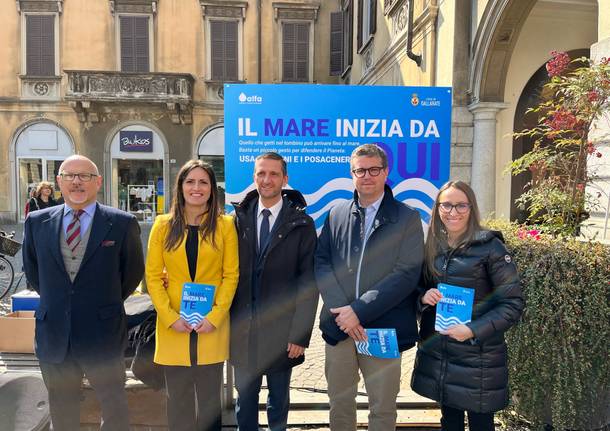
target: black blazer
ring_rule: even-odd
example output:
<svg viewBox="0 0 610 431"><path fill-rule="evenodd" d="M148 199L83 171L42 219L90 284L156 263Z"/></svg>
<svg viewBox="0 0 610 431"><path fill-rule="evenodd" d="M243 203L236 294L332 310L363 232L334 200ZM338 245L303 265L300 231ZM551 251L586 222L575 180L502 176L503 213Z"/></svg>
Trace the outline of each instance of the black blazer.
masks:
<svg viewBox="0 0 610 431"><path fill-rule="evenodd" d="M139 225L132 215L107 206L97 204L85 253L78 273L72 283L67 273L61 253L60 244L64 237L62 223L64 204L31 213L25 222L24 240L22 249L25 274L29 282L40 295L40 305L35 314L36 320L35 349L39 360L58 364L65 359L69 347L72 355L77 358L98 360L122 355L126 344L126 322L123 302L135 289L143 276L144 264Z"/></svg>
<svg viewBox="0 0 610 431"><path fill-rule="evenodd" d="M283 190L283 206L271 232L268 244L262 253L257 254L256 246L257 240L256 236L255 211L259 196L255 189L239 204L235 204L236 224L239 237L239 252L240 274L238 287L231 308L231 345L230 362L236 367L246 367L257 373L286 370L303 362L305 356L289 359L286 350L288 343L308 347L314 323L318 300L318 293L313 276L313 257L316 241L316 233L313 220L304 211L306 204L302 194L295 190ZM253 291L257 293L257 302L253 307Z"/></svg>

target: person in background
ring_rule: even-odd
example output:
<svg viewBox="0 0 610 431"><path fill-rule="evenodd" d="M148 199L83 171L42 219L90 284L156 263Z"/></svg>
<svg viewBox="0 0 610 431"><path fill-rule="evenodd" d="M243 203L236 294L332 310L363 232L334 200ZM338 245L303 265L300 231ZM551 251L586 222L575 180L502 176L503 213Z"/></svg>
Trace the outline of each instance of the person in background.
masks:
<svg viewBox="0 0 610 431"><path fill-rule="evenodd" d="M222 426L221 417L221 390L223 379L223 362L229 357L229 342L230 326L229 311L237 285L239 273L237 235L232 217L223 215L218 200L216 177L211 166L199 160L191 160L184 164L177 175L170 213L157 216L150 233L146 265L146 278L148 290L157 313L155 362L164 366L167 397L168 426L170 431L220 431ZM179 314L183 287L186 282L191 282L215 286L214 302L211 310L199 324L192 326Z"/></svg>
<svg viewBox="0 0 610 431"><path fill-rule="evenodd" d="M418 346L411 386L416 393L440 402L442 417L441 422L443 431L463 431L465 411L468 416L469 429L473 431L494 431L494 412L503 409L508 403L508 384L507 351L503 333L517 322L524 307L517 269L504 244L501 233L482 229L475 195L470 186L460 181L446 183L441 189L433 206L425 249L425 256L423 292L419 299L422 310L420 334L421 340ZM474 289L474 303L471 323L454 325L441 332L435 332L436 306L443 296L437 287L439 282Z"/></svg>
<svg viewBox="0 0 610 431"><path fill-rule="evenodd" d="M37 186L32 196L26 205L26 216L30 212L58 205L54 198L54 192L53 183L45 181L41 181Z"/></svg>

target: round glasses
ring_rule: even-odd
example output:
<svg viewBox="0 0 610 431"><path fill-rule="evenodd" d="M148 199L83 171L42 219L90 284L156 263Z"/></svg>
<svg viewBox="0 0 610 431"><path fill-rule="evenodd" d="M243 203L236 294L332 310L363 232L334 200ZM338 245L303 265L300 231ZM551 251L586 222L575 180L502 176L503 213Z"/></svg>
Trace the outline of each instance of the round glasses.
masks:
<svg viewBox="0 0 610 431"><path fill-rule="evenodd" d="M470 209L471 208L471 204L467 203L461 203L453 204L449 202L440 202L439 205L439 209L441 212L449 214L454 209L459 214L463 214L467 213Z"/></svg>
<svg viewBox="0 0 610 431"><path fill-rule="evenodd" d="M369 168L360 168L354 169L351 171L355 177L360 178L366 177L365 176L367 172L368 172L371 177L375 177L380 175L381 171L385 170L384 169L383 167L371 167Z"/></svg>

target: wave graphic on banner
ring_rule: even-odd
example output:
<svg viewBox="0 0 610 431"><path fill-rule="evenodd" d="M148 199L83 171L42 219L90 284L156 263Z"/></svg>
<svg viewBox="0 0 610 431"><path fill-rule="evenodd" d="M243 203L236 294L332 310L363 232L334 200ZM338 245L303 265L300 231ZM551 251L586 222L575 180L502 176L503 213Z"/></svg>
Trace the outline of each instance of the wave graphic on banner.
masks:
<svg viewBox="0 0 610 431"><path fill-rule="evenodd" d="M464 324L469 322L469 320L467 321L463 321L459 319L456 317L444 318L443 316L437 315L436 322L436 327L441 330L445 330L452 326L459 324Z"/></svg>
<svg viewBox="0 0 610 431"><path fill-rule="evenodd" d="M308 208L308 213L314 220L316 228L319 234L328 211L334 206L352 198L354 187L351 178L336 178L329 181L313 193L304 195ZM395 197L418 211L421 217L424 231L427 231L433 204L439 190L434 184L425 179L417 178L411 178L402 181L393 187L393 192ZM242 191L234 194L226 193L226 202L240 202L246 194L255 188L253 183ZM233 213L233 207L227 210ZM287 184L288 189L293 188Z"/></svg>
<svg viewBox="0 0 610 431"><path fill-rule="evenodd" d="M200 323L204 318L205 316L197 312L189 313L187 313L183 311L181 311L179 315L191 325L196 325Z"/></svg>

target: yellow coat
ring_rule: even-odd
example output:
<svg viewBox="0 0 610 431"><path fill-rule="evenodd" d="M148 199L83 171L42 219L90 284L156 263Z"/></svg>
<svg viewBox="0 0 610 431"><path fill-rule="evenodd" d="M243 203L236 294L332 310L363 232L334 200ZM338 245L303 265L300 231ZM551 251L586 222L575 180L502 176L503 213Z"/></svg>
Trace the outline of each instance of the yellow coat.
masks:
<svg viewBox="0 0 610 431"><path fill-rule="evenodd" d="M189 334L175 331L170 327L179 317L182 289L183 283L191 281L185 247L186 234L178 247L170 252L165 249L164 242L169 230L169 214L157 216L150 233L146 263L146 277L147 287L157 313L155 362L163 365L186 366L190 365L189 348ZM230 327L229 311L237 285L239 272L237 235L232 216L220 216L218 222L215 237L217 249L214 249L210 242L199 239L196 276L194 282L217 286L212 309L206 317L216 329L212 332L198 334L197 356L199 365L223 362L228 358ZM165 267L169 281L167 290L163 284L163 271Z"/></svg>

